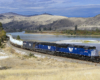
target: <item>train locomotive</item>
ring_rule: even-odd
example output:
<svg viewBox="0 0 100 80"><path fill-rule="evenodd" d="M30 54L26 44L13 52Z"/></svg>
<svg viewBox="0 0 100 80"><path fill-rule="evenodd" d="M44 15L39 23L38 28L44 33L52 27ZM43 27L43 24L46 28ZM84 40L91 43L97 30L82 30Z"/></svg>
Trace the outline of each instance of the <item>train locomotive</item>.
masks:
<svg viewBox="0 0 100 80"><path fill-rule="evenodd" d="M46 42L40 42L26 41L19 41L19 42L15 40L15 42L13 39L11 35L10 36L8 35L10 39L10 42L14 45L22 48L27 49L34 51L43 53L47 54L56 55L54 56L59 56L68 57L75 58L79 59L84 60L95 62L99 62L100 60L98 52L95 46L85 46L81 45L67 44L61 44Z"/></svg>

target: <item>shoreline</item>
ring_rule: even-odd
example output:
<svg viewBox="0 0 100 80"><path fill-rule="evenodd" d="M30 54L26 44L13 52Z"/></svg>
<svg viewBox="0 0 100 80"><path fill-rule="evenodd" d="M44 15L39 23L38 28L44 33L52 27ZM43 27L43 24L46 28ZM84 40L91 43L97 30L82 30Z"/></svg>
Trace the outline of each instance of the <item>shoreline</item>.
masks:
<svg viewBox="0 0 100 80"><path fill-rule="evenodd" d="M53 35L55 34L47 33L23 33L26 34L45 34L49 35Z"/></svg>
<svg viewBox="0 0 100 80"><path fill-rule="evenodd" d="M65 34L53 33L23 33L26 34L40 34L53 35L58 35L67 36L71 37L69 36L76 37L100 37L100 35L71 35Z"/></svg>

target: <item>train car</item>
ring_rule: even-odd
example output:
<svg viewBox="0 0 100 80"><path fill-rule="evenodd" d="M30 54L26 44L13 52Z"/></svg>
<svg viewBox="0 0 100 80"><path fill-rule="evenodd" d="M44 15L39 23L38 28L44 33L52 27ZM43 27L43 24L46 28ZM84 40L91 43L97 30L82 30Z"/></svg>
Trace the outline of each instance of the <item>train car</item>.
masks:
<svg viewBox="0 0 100 80"><path fill-rule="evenodd" d="M56 50L56 43L43 42L39 42L37 43L36 44L35 49L39 51L39 52L43 52L49 54L54 54Z"/></svg>
<svg viewBox="0 0 100 80"><path fill-rule="evenodd" d="M87 56L92 60L95 61L95 60L99 61L99 57L98 50L97 51L95 46L84 46L84 51L82 55Z"/></svg>
<svg viewBox="0 0 100 80"><path fill-rule="evenodd" d="M80 59L89 60L96 60L97 59L98 60L97 56L98 57L99 57L98 52L99 51L97 51L95 46L81 46L77 45L63 44L58 44L57 47L56 51L56 55L64 56L68 56L75 57Z"/></svg>
<svg viewBox="0 0 100 80"><path fill-rule="evenodd" d="M29 41L23 41L23 48L25 49L34 50L35 48L35 42Z"/></svg>
<svg viewBox="0 0 100 80"><path fill-rule="evenodd" d="M49 54L60 56L74 57L75 58L87 60L93 60L93 61L99 58L96 57L99 57L98 53L95 46L81 46L83 45L79 46L81 45L66 44L60 44L45 42L35 42L23 41L23 48L32 50L44 53Z"/></svg>
<svg viewBox="0 0 100 80"><path fill-rule="evenodd" d="M10 35L6 35L9 37L10 43L17 47L21 47L19 48L23 47L23 42L24 41L15 39Z"/></svg>
<svg viewBox="0 0 100 80"><path fill-rule="evenodd" d="M62 56L67 55L65 56L70 55L73 53L73 49L76 53L78 52L74 50L74 46L69 44L57 44L56 53L55 55L60 56L58 55ZM75 49L76 49L76 48L75 47Z"/></svg>

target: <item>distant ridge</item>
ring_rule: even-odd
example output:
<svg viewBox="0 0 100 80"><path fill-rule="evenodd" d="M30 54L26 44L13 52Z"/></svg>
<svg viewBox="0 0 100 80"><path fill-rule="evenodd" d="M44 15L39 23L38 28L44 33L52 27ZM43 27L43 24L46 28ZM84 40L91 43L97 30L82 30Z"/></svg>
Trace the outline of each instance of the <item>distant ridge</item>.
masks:
<svg viewBox="0 0 100 80"><path fill-rule="evenodd" d="M0 15L11 16L24 16L28 17L41 15L53 15L48 13L39 14L27 15L23 15L11 12L7 12L9 13L4 13L0 14Z"/></svg>
<svg viewBox="0 0 100 80"><path fill-rule="evenodd" d="M18 16L19 14L11 12L7 12L9 13L4 13L0 14L1 15L3 15L8 16L6 15L11 16Z"/></svg>
<svg viewBox="0 0 100 80"><path fill-rule="evenodd" d="M43 15L53 15L48 13L42 13L44 14L40 14Z"/></svg>
<svg viewBox="0 0 100 80"><path fill-rule="evenodd" d="M16 13L10 12L8 13L6 13L0 14L0 22L2 22L5 30L9 32L11 31L26 30L66 30L70 29L73 30L75 26L76 25L77 25L79 30L91 30L100 29L100 14L95 16L95 17L84 18L70 17L69 18L64 16L58 16L47 13L45 13L38 15L40 14L30 15L21 15Z"/></svg>

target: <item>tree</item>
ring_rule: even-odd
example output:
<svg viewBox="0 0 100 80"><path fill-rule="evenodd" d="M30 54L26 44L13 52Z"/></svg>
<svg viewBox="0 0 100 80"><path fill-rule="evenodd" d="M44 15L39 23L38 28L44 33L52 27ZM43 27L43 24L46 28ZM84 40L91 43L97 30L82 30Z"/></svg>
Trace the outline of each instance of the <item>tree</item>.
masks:
<svg viewBox="0 0 100 80"><path fill-rule="evenodd" d="M43 29L45 32L46 28L46 27L44 27Z"/></svg>
<svg viewBox="0 0 100 80"><path fill-rule="evenodd" d="M2 27L2 23L0 21L0 27Z"/></svg>
<svg viewBox="0 0 100 80"><path fill-rule="evenodd" d="M76 34L77 29L77 25L75 25L75 30L74 34Z"/></svg>
<svg viewBox="0 0 100 80"><path fill-rule="evenodd" d="M3 40L5 39L1 38L1 42L5 41Z"/></svg>
<svg viewBox="0 0 100 80"><path fill-rule="evenodd" d="M1 39L0 41L0 47L1 45Z"/></svg>
<svg viewBox="0 0 100 80"><path fill-rule="evenodd" d="M96 27L96 31L99 31L98 27L97 29Z"/></svg>
<svg viewBox="0 0 100 80"><path fill-rule="evenodd" d="M50 26L49 30L51 31L52 29Z"/></svg>
<svg viewBox="0 0 100 80"><path fill-rule="evenodd" d="M41 31L41 28L39 28L39 31Z"/></svg>
<svg viewBox="0 0 100 80"><path fill-rule="evenodd" d="M17 37L18 41L20 38L19 34Z"/></svg>
<svg viewBox="0 0 100 80"><path fill-rule="evenodd" d="M77 31L77 25L75 25L75 31Z"/></svg>
<svg viewBox="0 0 100 80"><path fill-rule="evenodd" d="M2 31L3 27L1 21L0 24L0 28Z"/></svg>

